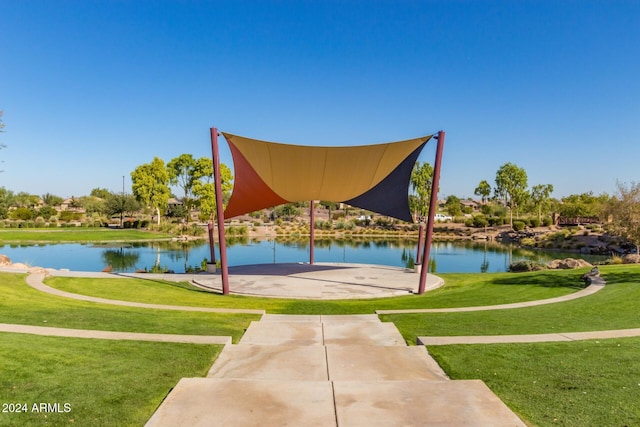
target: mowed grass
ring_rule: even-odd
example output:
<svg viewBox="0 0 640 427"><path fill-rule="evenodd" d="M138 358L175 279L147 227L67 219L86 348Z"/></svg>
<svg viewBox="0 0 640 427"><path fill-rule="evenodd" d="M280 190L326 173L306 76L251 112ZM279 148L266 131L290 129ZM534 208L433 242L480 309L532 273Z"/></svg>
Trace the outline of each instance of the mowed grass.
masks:
<svg viewBox="0 0 640 427"><path fill-rule="evenodd" d="M66 425L89 426L143 426L171 390L182 377L204 377L223 346L64 338L0 333L0 404L6 405L0 415L0 426L55 426ZM40 404L49 404L55 412L39 412Z"/></svg>
<svg viewBox="0 0 640 427"><path fill-rule="evenodd" d="M383 320L393 322L401 332L409 344L415 343L418 336L508 335L592 331L618 329L639 328L638 305L640 298L640 266L602 266L600 269L608 284L603 289L593 295L557 304L542 305L526 308L470 312L405 314L380 316ZM522 280L530 281L536 275L522 276ZM496 277L496 283L502 282L504 278ZM578 274L574 270L573 277Z"/></svg>
<svg viewBox="0 0 640 427"><path fill-rule="evenodd" d="M122 241L135 241L165 239L173 237L169 234L133 229L86 228L76 228L50 229L0 229L0 243L5 242L19 242L23 243L38 242L58 243L81 242Z"/></svg>
<svg viewBox="0 0 640 427"><path fill-rule="evenodd" d="M263 309L271 313L300 314L360 314L373 313L379 309L398 309L460 307L502 304L551 298L575 292L581 288L583 283L578 280L581 273L560 271L537 274L498 273L494 274L442 274L446 284L444 287L421 295L408 295L403 297L353 300L302 300L237 296L233 295L225 296L202 291L186 283L173 283L142 279L97 279L65 277L53 277L46 279L45 283L52 287L69 292L111 299L160 304L169 304L206 307ZM416 287L419 278L416 274Z"/></svg>
<svg viewBox="0 0 640 427"><path fill-rule="evenodd" d="M260 315L175 311L171 310L143 309L87 302L60 297L40 292L28 286L25 281L26 276L21 274L0 273L0 323L8 323L65 328L116 331L154 333L192 335L207 335L230 336L237 342L251 321L260 319Z"/></svg>
<svg viewBox="0 0 640 427"><path fill-rule="evenodd" d="M637 397L640 386L640 338L629 338L560 343L429 346L429 350L453 379L481 379L506 403L531 426L623 426L640 425ZM144 280L107 280L51 278L46 283L71 291L118 299L131 299L175 305L181 304L265 309L269 312L338 314L371 313L376 309L411 308L434 308L489 305L554 297L579 290L581 270L516 274L443 275L448 284L442 289L419 296L372 300L344 301L317 301L279 300L213 295L192 289L186 284L174 284ZM631 328L640 327L640 320L637 316L637 303L640 299L640 266L605 266L600 269L608 283L603 290L591 296L572 301L529 308L458 313L388 315L383 318L396 324L409 343L415 343L415 337L422 335L466 335L540 333ZM92 388L89 377L91 371L97 383L110 382L119 369L102 369L99 356L115 342L48 338L46 342L14 343L8 339L9 350L0 352L3 365L7 357L23 368L15 368L17 375L0 373L2 394L27 381L34 386L33 396L24 390L10 398L36 399L40 401L77 399L72 391L52 395L57 389L55 363L42 362L37 349L51 350L55 355L69 347L82 358L85 353L98 360L86 377L77 379L83 394L94 391L99 400L89 403L100 406L92 419L73 418L76 414L73 400L71 413L63 414L54 425L71 423L70 418L78 425L107 425L114 419L111 414L134 413L128 398L120 398L121 386ZM70 308L88 317L83 321L88 326L97 324L92 309L106 309L107 305L76 302L39 293L24 284L24 276L4 273L0 278L0 292L9 296L8 300L0 299L0 314L7 313L2 322L29 309L29 300L37 307L23 318L25 324L42 324L39 315L53 316L61 325L76 322L60 314ZM162 373L145 377L146 356L143 351L136 349L143 361L136 370L128 373L130 382L141 382L143 388L157 388L161 396L169 392ZM145 316L158 310L124 309L133 324L125 330L150 328L152 324ZM147 409L141 410L140 419L124 418L122 425L143 425L156 407L156 397L149 397ZM114 347L114 366L138 363L128 348ZM99 314L100 321L125 328L127 322L117 323L113 311ZM7 425L25 425L18 416L0 417L0 426L4 419ZM187 312L176 312L175 320L185 330ZM58 358L71 361L67 372L73 371L82 360L75 360L69 355ZM43 371L41 380L30 379L31 365ZM175 358L164 359L159 366L189 357L180 355L174 349ZM208 369L217 353L214 346L201 346L213 349L206 364ZM159 344L148 354L161 353L167 344ZM71 346L70 341L80 341L89 348ZM5 378L17 378L7 389ZM22 335L0 334L1 339ZM166 379L172 388L178 379ZM46 337L22 337L27 341ZM205 375L185 375L176 373L176 377ZM133 313L147 313L139 318ZM42 300L54 302L50 307ZM148 343L130 343L143 346Z"/></svg>
<svg viewBox="0 0 640 427"><path fill-rule="evenodd" d="M541 427L554 426L578 427L587 426L609 427L640 426L640 406L637 401L640 390L640 338L627 338L556 343L470 345L429 346L429 351L452 379L481 379L515 412L530 425Z"/></svg>

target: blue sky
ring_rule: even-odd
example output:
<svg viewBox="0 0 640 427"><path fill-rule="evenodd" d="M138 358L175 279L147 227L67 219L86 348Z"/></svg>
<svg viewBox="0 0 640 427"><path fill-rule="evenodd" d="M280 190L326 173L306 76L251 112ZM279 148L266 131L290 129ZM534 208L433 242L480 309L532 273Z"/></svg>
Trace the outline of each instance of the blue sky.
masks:
<svg viewBox="0 0 640 427"><path fill-rule="evenodd" d="M406 1L188 1L0 0L0 28L4 45L0 53L0 110L4 110L5 133L0 134L1 185L15 192L50 193L65 197L87 195L96 186L120 192L124 175L130 192L130 172L157 156L167 161L185 152L197 157L210 155L209 127L253 138L303 145L361 145L401 140L446 130L440 196L470 197L483 178L493 184L497 169L509 161L527 170L529 185L553 183L556 197L585 192L615 194L616 182L640 181L640 2L615 0L489 1L476 0ZM428 144L420 160L433 162L436 144ZM232 164L227 146L221 138L222 162Z"/></svg>

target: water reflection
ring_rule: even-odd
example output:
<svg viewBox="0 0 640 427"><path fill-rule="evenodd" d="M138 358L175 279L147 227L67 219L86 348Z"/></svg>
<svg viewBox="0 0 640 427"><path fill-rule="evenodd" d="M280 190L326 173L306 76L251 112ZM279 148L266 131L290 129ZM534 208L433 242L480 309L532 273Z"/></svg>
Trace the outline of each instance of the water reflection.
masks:
<svg viewBox="0 0 640 427"><path fill-rule="evenodd" d="M100 271L108 267L117 272L151 271L155 268L180 272L197 270L210 255L207 242L162 241L158 242L138 242L127 244L13 244L0 247L0 253L6 254L12 261L45 267L83 271ZM546 264L555 258L582 257L588 261L604 260L604 257L584 256L574 253L535 251L492 242L456 241L436 241L431 246L429 264L429 272L488 272L505 271L512 262L527 260ZM417 239L405 238L398 239L353 237L338 239L320 238L315 241L314 258L316 262L334 262L391 265L412 269L415 265ZM227 241L229 265L299 262L309 262L309 238L280 238L265 240L250 239L245 236L233 236ZM215 249L219 260L219 249Z"/></svg>

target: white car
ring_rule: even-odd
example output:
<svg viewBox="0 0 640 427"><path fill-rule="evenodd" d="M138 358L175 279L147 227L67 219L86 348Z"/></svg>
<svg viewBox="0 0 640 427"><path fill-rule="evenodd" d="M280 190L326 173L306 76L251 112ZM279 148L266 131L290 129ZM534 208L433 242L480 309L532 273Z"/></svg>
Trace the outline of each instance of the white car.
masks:
<svg viewBox="0 0 640 427"><path fill-rule="evenodd" d="M451 221L454 219L450 216L446 215L437 213L436 215L435 213L434 220L437 222L442 222Z"/></svg>

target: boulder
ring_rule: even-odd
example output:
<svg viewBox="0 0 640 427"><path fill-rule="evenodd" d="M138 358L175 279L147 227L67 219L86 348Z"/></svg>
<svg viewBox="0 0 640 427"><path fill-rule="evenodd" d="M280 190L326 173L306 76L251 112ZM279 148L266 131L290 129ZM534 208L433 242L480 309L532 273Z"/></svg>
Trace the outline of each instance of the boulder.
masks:
<svg viewBox="0 0 640 427"><path fill-rule="evenodd" d="M592 265L586 261L581 259L567 258L560 260L554 260L549 263L548 266L549 269L574 269L586 267L592 267Z"/></svg>
<svg viewBox="0 0 640 427"><path fill-rule="evenodd" d="M634 254L627 254L622 258L624 264L629 264L640 263L640 255Z"/></svg>

